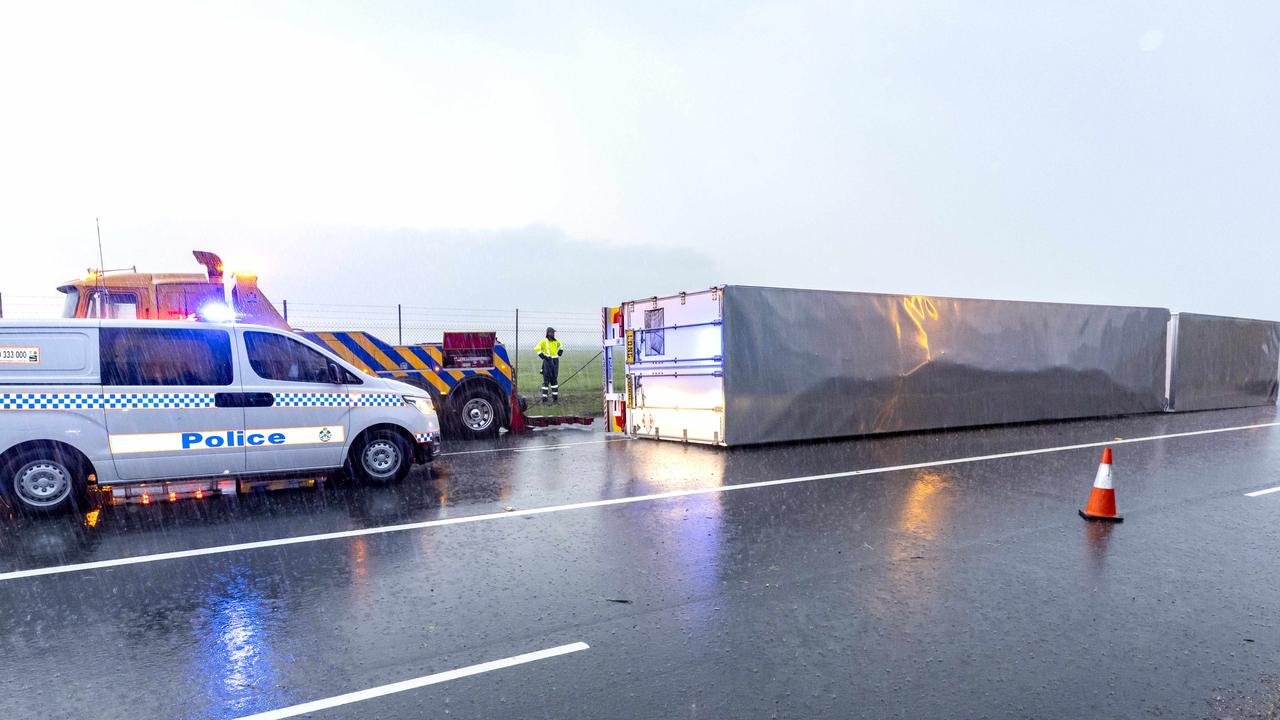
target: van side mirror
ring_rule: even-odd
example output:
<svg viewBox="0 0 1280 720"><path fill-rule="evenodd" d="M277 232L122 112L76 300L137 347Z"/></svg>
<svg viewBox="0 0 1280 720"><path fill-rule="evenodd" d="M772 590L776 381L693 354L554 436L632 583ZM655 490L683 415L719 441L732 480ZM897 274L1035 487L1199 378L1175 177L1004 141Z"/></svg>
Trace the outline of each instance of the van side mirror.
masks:
<svg viewBox="0 0 1280 720"><path fill-rule="evenodd" d="M338 364L331 362L328 365L330 380L331 384L346 384L347 380L347 374Z"/></svg>

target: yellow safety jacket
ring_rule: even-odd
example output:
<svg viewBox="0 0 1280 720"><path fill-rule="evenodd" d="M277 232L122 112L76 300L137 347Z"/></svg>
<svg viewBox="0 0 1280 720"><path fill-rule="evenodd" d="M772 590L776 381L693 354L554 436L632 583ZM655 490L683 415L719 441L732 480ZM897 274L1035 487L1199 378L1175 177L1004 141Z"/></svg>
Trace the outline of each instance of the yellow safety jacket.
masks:
<svg viewBox="0 0 1280 720"><path fill-rule="evenodd" d="M535 348L535 352L541 356L555 358L563 354L562 343L558 340L551 340L545 337L540 340Z"/></svg>

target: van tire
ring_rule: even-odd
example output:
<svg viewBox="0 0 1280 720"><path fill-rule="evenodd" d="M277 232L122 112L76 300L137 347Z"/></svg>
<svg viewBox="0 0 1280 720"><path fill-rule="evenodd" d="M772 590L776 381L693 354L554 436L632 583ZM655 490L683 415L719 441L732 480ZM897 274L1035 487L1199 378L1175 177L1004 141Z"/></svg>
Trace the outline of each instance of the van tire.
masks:
<svg viewBox="0 0 1280 720"><path fill-rule="evenodd" d="M349 458L353 476L360 482L375 485L385 485L400 481L410 472L413 461L413 450L409 443L399 433L384 429L365 433L353 447Z"/></svg>
<svg viewBox="0 0 1280 720"><path fill-rule="evenodd" d="M475 385L463 391L461 395L450 398L449 423L455 437L466 440L488 439L497 437L499 431L506 423L507 410L505 404L496 392L482 385Z"/></svg>
<svg viewBox="0 0 1280 720"><path fill-rule="evenodd" d="M47 515L60 513L87 506L87 470L81 458L52 444L33 447L20 451L6 462L0 472L0 491L15 510L28 515Z"/></svg>

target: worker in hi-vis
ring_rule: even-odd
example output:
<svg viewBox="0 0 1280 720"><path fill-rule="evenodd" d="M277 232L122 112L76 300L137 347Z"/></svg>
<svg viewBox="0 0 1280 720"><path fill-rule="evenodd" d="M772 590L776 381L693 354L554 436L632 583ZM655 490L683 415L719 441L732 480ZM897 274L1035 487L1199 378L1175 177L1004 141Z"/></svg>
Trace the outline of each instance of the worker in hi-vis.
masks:
<svg viewBox="0 0 1280 720"><path fill-rule="evenodd" d="M540 340L535 349L538 355L542 360L542 370L541 402L544 404L548 402L548 391L550 391L551 403L558 403L558 375L560 358L563 354L562 343L555 338L555 328L548 327L544 338Z"/></svg>

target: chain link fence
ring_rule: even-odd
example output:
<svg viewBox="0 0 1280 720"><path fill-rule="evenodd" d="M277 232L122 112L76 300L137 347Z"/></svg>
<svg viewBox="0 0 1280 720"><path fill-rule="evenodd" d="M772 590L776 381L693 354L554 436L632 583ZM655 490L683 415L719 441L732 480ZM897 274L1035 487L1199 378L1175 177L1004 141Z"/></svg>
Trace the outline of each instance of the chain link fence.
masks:
<svg viewBox="0 0 1280 720"><path fill-rule="evenodd" d="M436 308L406 305L362 305L328 304L282 301L278 306L293 328L310 332L330 330L366 331L389 343L398 345L440 341L445 331L493 331L506 346L516 372L520 391L529 398L531 415L553 414L596 415L601 413L602 371L600 352L600 312L560 312L498 309ZM533 349L544 335L547 327L554 327L565 351L560 364L560 405L543 407L538 404L541 382L541 364ZM0 318L54 318L62 313L63 299L59 296L18 296L0 293Z"/></svg>
<svg viewBox="0 0 1280 720"><path fill-rule="evenodd" d="M13 295L6 293L0 293L0 318L15 319L35 319L59 317L62 313L64 302L64 296L35 296Z"/></svg>
<svg viewBox="0 0 1280 720"><path fill-rule="evenodd" d="M520 391L530 399L530 415L557 414L597 415L601 412L602 368L600 353L600 313L454 308L432 308L406 305L388 306L349 305L301 303L289 301L280 305L292 327L311 332L325 330L364 330L391 344L412 344L440 341L444 332L465 331L493 331L506 347L515 369ZM549 327L553 327L565 350L560 367L560 404L543 409L539 404L541 363L533 349Z"/></svg>

